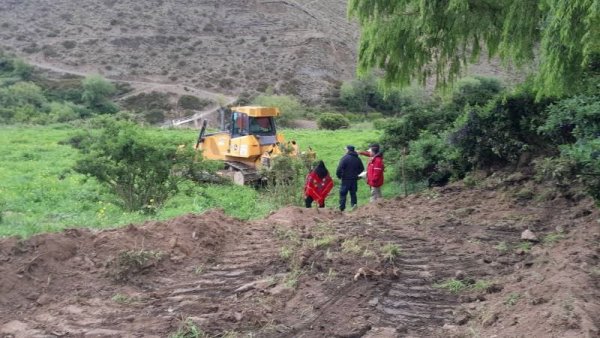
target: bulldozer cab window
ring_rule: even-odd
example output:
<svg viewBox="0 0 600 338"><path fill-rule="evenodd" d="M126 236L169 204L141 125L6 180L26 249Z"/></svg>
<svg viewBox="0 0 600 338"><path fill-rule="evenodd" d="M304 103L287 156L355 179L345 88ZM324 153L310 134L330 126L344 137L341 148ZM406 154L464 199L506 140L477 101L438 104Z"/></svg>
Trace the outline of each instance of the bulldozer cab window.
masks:
<svg viewBox="0 0 600 338"><path fill-rule="evenodd" d="M250 117L249 126L250 134L257 135L265 135L263 136L271 135L275 135L275 130L272 117Z"/></svg>
<svg viewBox="0 0 600 338"><path fill-rule="evenodd" d="M248 116L245 114L240 113L236 112L233 112L232 116L231 131L232 137L236 137L248 135Z"/></svg>

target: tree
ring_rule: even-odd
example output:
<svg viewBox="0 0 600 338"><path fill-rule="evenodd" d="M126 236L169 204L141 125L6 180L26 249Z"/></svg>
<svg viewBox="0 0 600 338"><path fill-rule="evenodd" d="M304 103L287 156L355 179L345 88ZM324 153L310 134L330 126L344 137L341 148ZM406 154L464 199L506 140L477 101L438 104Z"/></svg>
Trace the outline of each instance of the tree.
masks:
<svg viewBox="0 0 600 338"><path fill-rule="evenodd" d="M456 81L467 62L477 60L483 48L487 49L488 57L496 56L520 66L539 58L539 72L535 80L535 88L538 96L560 95L576 92L581 79L600 52L600 0L381 0L349 0L349 14L359 19L362 29L359 51L359 70L363 73L376 66L384 69L386 84L408 85L414 80L424 83L431 76L435 75L438 85ZM539 57L535 52L539 45Z"/></svg>
<svg viewBox="0 0 600 338"><path fill-rule="evenodd" d="M183 148L178 151L177 142L172 140L154 138L149 135L141 128L130 122L118 122L108 118L101 133L97 135L78 136L77 146L83 153L82 158L76 163L75 170L79 172L93 177L106 186L121 199L122 204L125 209L131 211L143 210L150 211L159 206L169 197L177 191L177 181L181 178L173 173L185 171L185 166L190 164L193 158L193 152L190 147Z"/></svg>
<svg viewBox="0 0 600 338"><path fill-rule="evenodd" d="M104 113L113 113L118 110L114 104L108 98L116 92L116 87L110 82L99 75L89 75L82 82L83 87L82 100L89 108Z"/></svg>

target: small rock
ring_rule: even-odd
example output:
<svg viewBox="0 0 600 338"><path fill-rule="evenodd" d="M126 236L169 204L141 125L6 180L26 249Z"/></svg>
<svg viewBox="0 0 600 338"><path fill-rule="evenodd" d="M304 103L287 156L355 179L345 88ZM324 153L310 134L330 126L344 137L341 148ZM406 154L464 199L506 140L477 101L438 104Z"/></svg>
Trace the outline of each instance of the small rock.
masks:
<svg viewBox="0 0 600 338"><path fill-rule="evenodd" d="M503 290L503 286L499 284L495 283L493 283L486 288L486 292L490 294L499 292Z"/></svg>
<svg viewBox="0 0 600 338"><path fill-rule="evenodd" d="M534 305L538 305L543 304L548 302L548 300L542 297L533 297L530 301L531 304Z"/></svg>
<svg viewBox="0 0 600 338"><path fill-rule="evenodd" d="M243 318L243 314L240 312L235 312L234 315L235 320L238 322L240 322Z"/></svg>
<svg viewBox="0 0 600 338"><path fill-rule="evenodd" d="M442 329L449 331L453 333L457 333L458 331L458 327L456 325L452 325L447 323L443 325Z"/></svg>
<svg viewBox="0 0 600 338"><path fill-rule="evenodd" d="M374 327L376 328L372 328L361 338L392 338L397 337L399 332L396 328L384 327Z"/></svg>
<svg viewBox="0 0 600 338"><path fill-rule="evenodd" d="M521 239L524 240L532 242L539 242L537 235L530 230L528 229L524 231L523 231L521 235Z"/></svg>
<svg viewBox="0 0 600 338"><path fill-rule="evenodd" d="M36 301L37 304L41 306L49 304L54 300L51 297L46 294L42 294Z"/></svg>
<svg viewBox="0 0 600 338"><path fill-rule="evenodd" d="M169 240L169 244L168 242L170 248L173 249L177 246L177 238L173 238Z"/></svg>
<svg viewBox="0 0 600 338"><path fill-rule="evenodd" d="M379 300L378 298L374 298L368 302L368 305L374 307L378 305L379 304Z"/></svg>
<svg viewBox="0 0 600 338"><path fill-rule="evenodd" d="M492 315L483 321L483 325L486 327L492 326L499 318L499 314L497 313L493 313Z"/></svg>
<svg viewBox="0 0 600 338"><path fill-rule="evenodd" d="M293 294L294 293L294 289L290 287L288 287L284 285L278 285L273 288L269 290L269 292L271 295L278 296L288 296Z"/></svg>
<svg viewBox="0 0 600 338"><path fill-rule="evenodd" d="M454 323L458 325L463 325L467 323L471 317L471 314L467 311L463 309L459 310L458 310L456 314L454 316Z"/></svg>
<svg viewBox="0 0 600 338"><path fill-rule="evenodd" d="M462 208L454 210L454 215L460 218L464 218L474 213L476 209L469 207L465 208Z"/></svg>
<svg viewBox="0 0 600 338"><path fill-rule="evenodd" d="M463 271L459 270L455 272L455 278L458 280L463 280L465 277L465 273Z"/></svg>

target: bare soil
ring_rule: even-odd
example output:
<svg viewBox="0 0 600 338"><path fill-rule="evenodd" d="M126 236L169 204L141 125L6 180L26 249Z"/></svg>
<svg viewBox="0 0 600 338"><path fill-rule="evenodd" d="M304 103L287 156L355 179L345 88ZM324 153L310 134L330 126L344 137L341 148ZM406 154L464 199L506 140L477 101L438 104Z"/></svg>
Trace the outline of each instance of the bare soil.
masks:
<svg viewBox="0 0 600 338"><path fill-rule="evenodd" d="M344 214L330 209L285 208L261 220L244 222L227 217L218 209L201 215L187 215L164 222L153 222L105 231L71 229L60 233L38 235L26 240L11 238L0 240L0 335L19 337L164 337L192 324L212 335L249 334L260 337L571 337L598 337L600 333L600 215L592 200L574 194L553 195L521 177L513 178L489 177L476 188L467 188L460 184L429 190L417 195L378 202ZM470 287L456 294L436 286L453 278ZM552 196L544 201L523 200L522 187L530 187L537 195ZM519 238L526 228L534 232L541 241L527 244ZM390 255L386 247L400 249ZM484 287L473 287L484 280Z"/></svg>

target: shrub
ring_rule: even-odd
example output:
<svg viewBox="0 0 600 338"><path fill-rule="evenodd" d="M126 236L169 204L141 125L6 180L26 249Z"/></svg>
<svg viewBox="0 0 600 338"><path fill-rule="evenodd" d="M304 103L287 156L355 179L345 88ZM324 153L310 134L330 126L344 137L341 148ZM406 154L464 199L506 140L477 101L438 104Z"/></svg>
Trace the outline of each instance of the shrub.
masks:
<svg viewBox="0 0 600 338"><path fill-rule="evenodd" d="M122 106L126 109L132 111L138 112L142 112L154 110L167 111L171 109L171 105L169 101L169 95L166 93L162 93L154 91L148 93L141 93L141 94L128 97L123 101Z"/></svg>
<svg viewBox="0 0 600 338"><path fill-rule="evenodd" d="M348 120L344 115L337 113L323 113L318 117L317 122L318 128L321 129L335 130L349 127L350 124Z"/></svg>
<svg viewBox="0 0 600 338"><path fill-rule="evenodd" d="M76 171L93 177L106 186L120 198L123 207L128 211L142 210L150 206L160 206L170 196L177 191L177 182L179 178L174 174L176 168L180 167L179 172L184 171L186 165L192 161L193 153L183 150L177 153L177 143L172 140L151 138L139 127L130 122L107 119L101 121L104 127L98 136L87 135L78 145L83 154L82 158L78 160L75 167Z"/></svg>
<svg viewBox="0 0 600 338"><path fill-rule="evenodd" d="M489 101L503 91L503 87L500 81L495 78L479 76L475 76L473 77L467 77L458 81L453 91L451 101L454 109L460 111L467 106L484 106Z"/></svg>
<svg viewBox="0 0 600 338"><path fill-rule="evenodd" d="M267 192L274 205L280 206L296 204L301 199L303 179L302 173L305 169L301 160L290 156L286 153L272 158L270 169L263 168L261 175L265 180Z"/></svg>
<svg viewBox="0 0 600 338"><path fill-rule="evenodd" d="M30 105L34 107L41 108L47 101L40 87L33 83L29 82L18 82L5 88L0 88L0 105L6 107L16 107L26 105Z"/></svg>
<svg viewBox="0 0 600 338"><path fill-rule="evenodd" d="M99 75L89 75L82 82L83 89L82 96L82 101L86 104L88 108L100 113L114 113L118 111L118 107L108 99L116 92L116 87L110 82Z"/></svg>
<svg viewBox="0 0 600 338"><path fill-rule="evenodd" d="M570 161L575 165L576 179L583 184L586 190L596 201L600 201L600 138L596 138L592 140L582 140L575 144L562 146L561 149L561 153L562 157Z"/></svg>
<svg viewBox="0 0 600 338"><path fill-rule="evenodd" d="M418 181L427 180L429 186L438 186L445 185L451 177L462 178L467 169L462 162L458 150L447 143L444 136L432 134L428 132L423 132L417 140L411 141L409 147L409 153L406 159L406 171L408 178L414 181Z"/></svg>
<svg viewBox="0 0 600 338"><path fill-rule="evenodd" d="M463 155L471 165L484 167L496 164L505 164L517 161L523 152L542 149L547 146L548 140L540 136L537 132L539 124L539 118L550 101L536 102L533 95L526 93L520 93L504 98L497 98L489 103L484 107L467 107L464 114L456 120L454 128L449 139L454 146L458 147Z"/></svg>
<svg viewBox="0 0 600 338"><path fill-rule="evenodd" d="M0 76L5 77L14 77L24 81L30 80L33 73L33 67L26 63L22 60L17 58L11 57L5 55L0 52Z"/></svg>
<svg viewBox="0 0 600 338"><path fill-rule="evenodd" d="M204 99L201 99L195 96L189 95L183 95L179 98L178 102L178 106L183 109L194 110L201 110L212 103L212 101Z"/></svg>
<svg viewBox="0 0 600 338"><path fill-rule="evenodd" d="M406 146L411 140L415 140L419 135L421 131L426 130L432 133L437 133L447 129L451 126L457 115L454 111L440 109L428 108L420 111L406 114L396 119L391 119L385 120L383 127L384 132L380 141L386 149L401 149Z"/></svg>
<svg viewBox="0 0 600 338"><path fill-rule="evenodd" d="M343 83L340 89L340 96L338 104L351 112L366 112L372 110L376 110L381 112L385 115L390 115L396 113L403 113L416 112L431 106L432 102L429 96L420 88L410 88L400 89L394 88L386 90L378 85L379 79L372 74L362 78Z"/></svg>
<svg viewBox="0 0 600 338"><path fill-rule="evenodd" d="M52 121L57 122L65 122L74 120L79 118L78 109L74 104L70 103L51 102L49 105L49 114Z"/></svg>
<svg viewBox="0 0 600 338"><path fill-rule="evenodd" d="M581 95L562 100L554 104L550 105L546 111L548 116L544 124L538 128L538 131L552 140L557 144L573 143L577 140L587 138L592 138L600 136L600 97Z"/></svg>
<svg viewBox="0 0 600 338"><path fill-rule="evenodd" d="M152 110L146 111L143 116L145 121L148 123L153 124L157 124L163 122L165 118L165 114L162 110L154 109Z"/></svg>

